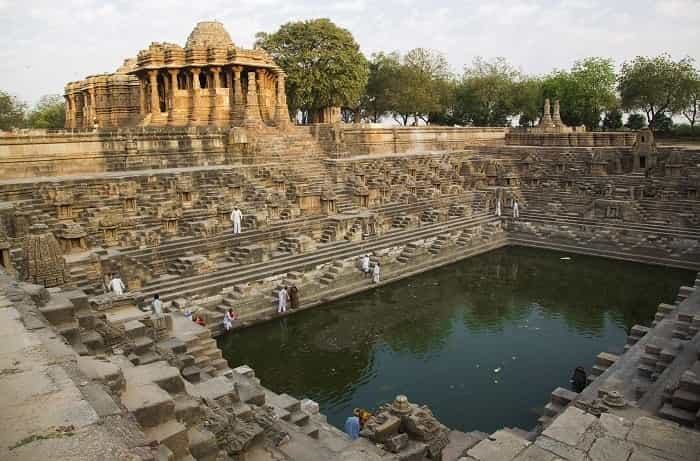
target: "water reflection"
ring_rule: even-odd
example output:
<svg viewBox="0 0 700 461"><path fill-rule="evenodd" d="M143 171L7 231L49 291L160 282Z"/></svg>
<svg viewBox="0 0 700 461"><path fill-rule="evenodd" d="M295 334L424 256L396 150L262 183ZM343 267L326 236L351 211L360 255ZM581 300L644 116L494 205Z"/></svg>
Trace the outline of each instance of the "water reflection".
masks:
<svg viewBox="0 0 700 461"><path fill-rule="evenodd" d="M508 248L486 254L372 291L334 302L327 306L239 332L220 341L230 365L250 364L267 387L299 397L307 396L318 401L331 422L340 425L353 406L374 406L400 392L428 404L446 424L465 430L477 429L490 431L506 425L531 427L537 418L532 409L545 403L552 388L566 384L571 370L579 363L589 369L598 351L621 351L627 330L636 323L649 324L658 303L672 301L679 286L694 280L691 272L581 256L562 261L560 253L522 248Z"/></svg>

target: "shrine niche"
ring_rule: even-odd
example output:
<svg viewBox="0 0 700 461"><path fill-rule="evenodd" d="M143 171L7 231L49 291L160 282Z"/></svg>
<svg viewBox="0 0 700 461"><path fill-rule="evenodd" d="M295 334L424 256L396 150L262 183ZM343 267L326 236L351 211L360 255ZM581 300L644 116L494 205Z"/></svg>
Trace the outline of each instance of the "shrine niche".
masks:
<svg viewBox="0 0 700 461"><path fill-rule="evenodd" d="M173 207L168 207L161 210L160 214L161 226L161 231L166 234L173 235L177 235L179 227L179 222L182 217L183 213L181 209Z"/></svg>
<svg viewBox="0 0 700 461"><path fill-rule="evenodd" d="M286 195L287 185L287 179L282 175L275 175L272 177L273 191L281 195Z"/></svg>
<svg viewBox="0 0 700 461"><path fill-rule="evenodd" d="M335 193L332 188L324 188L321 195L321 209L324 214L329 215L337 213L337 207L336 202L337 198Z"/></svg>
<svg viewBox="0 0 700 461"><path fill-rule="evenodd" d="M12 262L10 251L11 249L11 245L2 227L0 227L0 265L6 272L10 274L14 274L15 272L14 266Z"/></svg>
<svg viewBox="0 0 700 461"><path fill-rule="evenodd" d="M121 219L113 215L107 215L99 220L99 228L102 234L103 240L106 246L112 246L118 244L119 240L118 234L118 230L121 220Z"/></svg>
<svg viewBox="0 0 700 461"><path fill-rule="evenodd" d="M83 227L79 224L74 222L67 222L63 224L59 234L59 241L64 254L73 253L78 253L87 251L88 247L87 240L87 233Z"/></svg>
<svg viewBox="0 0 700 461"><path fill-rule="evenodd" d="M124 213L135 213L137 210L136 199L136 195L133 193L123 193L122 196L123 209Z"/></svg>
<svg viewBox="0 0 700 461"><path fill-rule="evenodd" d="M360 208L365 208L369 207L369 189L365 186L362 185L358 186L356 184L354 192L356 202Z"/></svg>
<svg viewBox="0 0 700 461"><path fill-rule="evenodd" d="M177 198L178 202L182 208L191 208L193 205L193 188L192 183L190 178L183 178L178 180L176 184L176 188Z"/></svg>
<svg viewBox="0 0 700 461"><path fill-rule="evenodd" d="M56 190L53 196L53 202L55 206L57 219L60 221L73 220L73 211L72 206L73 202L73 198L72 194L66 191L62 190Z"/></svg>

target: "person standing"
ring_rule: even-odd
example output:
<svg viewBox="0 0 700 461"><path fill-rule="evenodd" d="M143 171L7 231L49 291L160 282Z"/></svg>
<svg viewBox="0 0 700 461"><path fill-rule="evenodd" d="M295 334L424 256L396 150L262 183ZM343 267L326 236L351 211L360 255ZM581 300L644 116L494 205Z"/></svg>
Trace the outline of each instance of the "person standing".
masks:
<svg viewBox="0 0 700 461"><path fill-rule="evenodd" d="M231 308L229 308L229 309L225 314L223 322L224 322L224 326L225 332L229 332L231 330L233 326L233 322L235 319L235 314Z"/></svg>
<svg viewBox="0 0 700 461"><path fill-rule="evenodd" d="M289 299L289 295L286 286L284 286L279 290L278 295L278 304L277 313L285 313L286 311L287 303Z"/></svg>
<svg viewBox="0 0 700 461"><path fill-rule="evenodd" d="M366 254L362 256L361 261L361 270L364 272L365 276L369 276L370 272L370 259L368 254Z"/></svg>
<svg viewBox="0 0 700 461"><path fill-rule="evenodd" d="M118 274L114 274L111 281L110 280L109 288L114 294L118 295L122 295L125 291L126 288L122 280L119 276Z"/></svg>
<svg viewBox="0 0 700 461"><path fill-rule="evenodd" d="M230 218L232 222L233 226L233 234L238 236L241 232L241 224L243 215L240 209L235 205L231 213Z"/></svg>
<svg viewBox="0 0 700 461"><path fill-rule="evenodd" d="M496 204L495 216L500 217L501 215L501 203L500 199L497 199Z"/></svg>
<svg viewBox="0 0 700 461"><path fill-rule="evenodd" d="M163 313L163 306L162 302L159 298L159 294L155 294L151 306L152 315L160 317Z"/></svg>
<svg viewBox="0 0 700 461"><path fill-rule="evenodd" d="M519 206L517 200L514 199L513 204L513 218L515 219L519 219Z"/></svg>
<svg viewBox="0 0 700 461"><path fill-rule="evenodd" d="M380 265L378 261L377 260L374 265L372 273L372 282L376 284L377 283L379 283L380 279Z"/></svg>
<svg viewBox="0 0 700 461"><path fill-rule="evenodd" d="M298 309L299 307L299 291L297 287L294 284L290 287L289 292L290 308L293 309Z"/></svg>

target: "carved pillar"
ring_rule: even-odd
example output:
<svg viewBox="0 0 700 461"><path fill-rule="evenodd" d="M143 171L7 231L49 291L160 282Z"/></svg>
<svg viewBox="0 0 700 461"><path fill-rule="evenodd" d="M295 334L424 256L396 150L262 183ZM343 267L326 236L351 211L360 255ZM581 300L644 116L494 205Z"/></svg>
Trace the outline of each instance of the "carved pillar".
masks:
<svg viewBox="0 0 700 461"><path fill-rule="evenodd" d="M167 69L170 77L169 81L170 81L169 87L170 87L169 95L168 120L173 121L175 117L176 105L176 92L178 88L178 84L177 77L180 69Z"/></svg>
<svg viewBox="0 0 700 461"><path fill-rule="evenodd" d="M241 81L241 76L242 66L233 66L233 83L232 87L233 91L233 98L232 113L231 117L234 125L239 126L243 124L244 116L244 112L243 95Z"/></svg>
<svg viewBox="0 0 700 461"><path fill-rule="evenodd" d="M148 73L149 77L150 91L150 101L152 118L156 114L160 113L159 97L158 96L157 80L158 70L149 70Z"/></svg>
<svg viewBox="0 0 700 461"><path fill-rule="evenodd" d="M244 125L253 127L260 126L262 122L258 100L256 76L256 72L248 72L248 86L247 99L245 107Z"/></svg>
<svg viewBox="0 0 700 461"><path fill-rule="evenodd" d="M146 105L145 82L139 75L139 98L140 110L140 114L142 117L146 115L147 111L146 110Z"/></svg>
<svg viewBox="0 0 700 461"><path fill-rule="evenodd" d="M290 121L286 99L285 78L285 74L281 73L277 73L276 90L276 109L275 120L278 127L283 127L288 125Z"/></svg>
<svg viewBox="0 0 700 461"><path fill-rule="evenodd" d="M213 75L213 87L214 89L219 88L221 87L220 82L220 71L221 71L220 67L215 66L210 68Z"/></svg>
<svg viewBox="0 0 700 461"><path fill-rule="evenodd" d="M201 90L199 77L201 69L197 68L191 68L192 76L192 88L191 92L192 96L190 107L190 120L197 120L197 112L199 104L199 97L198 90Z"/></svg>

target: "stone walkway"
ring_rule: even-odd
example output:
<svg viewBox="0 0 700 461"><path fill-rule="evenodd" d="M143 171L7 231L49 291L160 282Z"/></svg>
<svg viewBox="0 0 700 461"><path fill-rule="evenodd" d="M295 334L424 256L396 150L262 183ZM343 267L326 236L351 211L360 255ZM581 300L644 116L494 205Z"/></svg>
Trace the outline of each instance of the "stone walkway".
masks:
<svg viewBox="0 0 700 461"><path fill-rule="evenodd" d="M0 286L0 458L4 461L49 459L53 461L72 460L130 460L150 457L150 450L138 446L143 443L143 437L139 429L122 416L122 411L105 391L93 385L77 371L77 355L60 337L37 318L20 312L22 302L12 295L6 296Z"/></svg>
<svg viewBox="0 0 700 461"><path fill-rule="evenodd" d="M634 418L627 418L605 413L598 418L575 407L570 407L555 420L533 443L505 430L498 431L469 450L466 457L460 458L460 461L638 461L698 461L700 457L700 433L661 419L645 416Z"/></svg>

